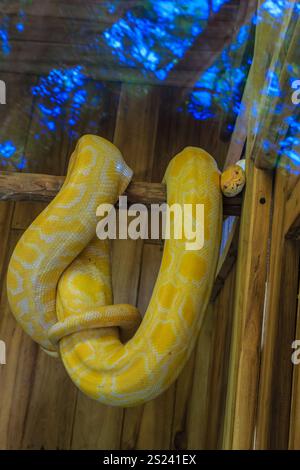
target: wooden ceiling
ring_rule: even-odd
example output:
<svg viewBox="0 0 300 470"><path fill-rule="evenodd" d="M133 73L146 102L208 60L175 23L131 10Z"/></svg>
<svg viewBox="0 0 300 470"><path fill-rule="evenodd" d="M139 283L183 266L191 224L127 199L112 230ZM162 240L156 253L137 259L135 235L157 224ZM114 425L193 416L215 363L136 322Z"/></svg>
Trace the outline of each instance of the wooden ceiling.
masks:
<svg viewBox="0 0 300 470"><path fill-rule="evenodd" d="M156 83L186 87L192 86L201 72L211 65L226 45L231 42L237 32L253 12L257 1L232 0L224 4L219 12L210 17L205 31L199 36L180 62L175 67L164 81L160 82L154 77L135 68L123 64L111 53L111 49L101 42L97 42L104 30L110 27L129 10L138 11L145 2L141 0L128 0L117 3L116 10L112 13L107 13L107 1L77 0L64 1L56 0L32 0L24 9L26 16L25 28L21 35L17 30L16 26L20 19L18 13L21 3L17 1L4 2L1 8L1 13L9 16L9 36L11 51L0 63L0 72L8 72L42 74L47 74L51 68L56 67L60 64L70 66L79 64L85 67L89 75L96 79L114 81L141 83Z"/></svg>

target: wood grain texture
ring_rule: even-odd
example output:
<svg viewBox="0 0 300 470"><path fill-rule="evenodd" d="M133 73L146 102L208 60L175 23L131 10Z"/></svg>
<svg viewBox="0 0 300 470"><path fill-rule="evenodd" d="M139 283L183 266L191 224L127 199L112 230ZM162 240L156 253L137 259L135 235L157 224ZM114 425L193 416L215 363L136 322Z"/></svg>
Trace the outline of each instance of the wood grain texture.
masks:
<svg viewBox="0 0 300 470"><path fill-rule="evenodd" d="M208 405L209 415L206 424L205 449L222 449L223 440L226 398L229 375L230 353L231 343L233 332L234 297L236 278L236 263L228 275L218 296L214 302L215 320L212 343L213 353L211 357L208 390Z"/></svg>
<svg viewBox="0 0 300 470"><path fill-rule="evenodd" d="M30 122L30 114L22 117L23 126L15 133L15 122L19 121L21 112L17 104L21 100L23 104L23 110L30 109L31 99L26 96L26 92L27 88L33 85L36 81L35 77L31 76L17 76L13 74L1 74L1 79L5 81L7 90L7 104L4 106L0 106L0 112L1 132L5 138L12 135L14 136L14 142L18 150L19 157L24 153L28 136L28 130ZM0 252L0 273L1 287L5 277L2 270L6 255L5 248L8 241L13 215L16 205L12 202L8 204L0 203L0 237L2 246ZM4 169L8 168L10 170L15 169L7 162L3 162L0 168Z"/></svg>
<svg viewBox="0 0 300 470"><path fill-rule="evenodd" d="M258 449L270 448L275 449L287 448L289 437L289 418L291 403L292 371L291 356L292 352L291 345L295 337L296 314L299 270L299 249L298 244L285 238L285 228L290 224L286 222L291 218L291 213L285 209L288 202L288 192L289 183L287 174L279 170L276 175L274 199L274 211L271 235L270 264L268 277L266 306L260 383L258 398L258 407L256 445Z"/></svg>
<svg viewBox="0 0 300 470"><path fill-rule="evenodd" d="M280 295L279 299L277 328L273 361L272 393L271 398L271 409L268 448L275 449L287 449L289 445L290 415L291 411L293 370L292 357L292 344L296 337L297 306L298 284L300 261L300 245L291 240L286 240L284 246L284 257L281 272L281 276ZM262 377L264 377L264 370L262 370Z"/></svg>
<svg viewBox="0 0 300 470"><path fill-rule="evenodd" d="M212 301L216 300L220 292L224 286L236 262L238 254L239 230L240 221L237 217L234 222L231 230L228 236L227 242L223 252L219 259L215 281L211 297Z"/></svg>
<svg viewBox="0 0 300 470"><path fill-rule="evenodd" d="M300 371L299 364L294 364L293 369L293 379L292 390L291 407L289 437L289 444L288 446L290 450L300 450L300 386ZM300 284L299 282L298 293L297 320L296 324L296 328L294 340L300 341Z"/></svg>
<svg viewBox="0 0 300 470"><path fill-rule="evenodd" d="M259 376L260 356L260 348L265 292L265 286L267 267L267 256L272 199L272 175L254 168L253 162L249 159L247 170L247 184L242 212L238 251L237 282L235 293L235 307L232 345L230 363L230 373L227 396L224 441L224 448L245 449L251 449L253 445L256 416L257 393Z"/></svg>
<svg viewBox="0 0 300 470"><path fill-rule="evenodd" d="M1 397L0 416L0 449L6 449L21 448L22 444L22 436L23 424L26 418L26 412L31 389L28 385L31 381L31 376L29 371L34 366L37 349L36 345L23 335L22 331L16 324L12 316L8 306L6 292L6 286L2 284L0 310L1 308L0 329L0 333L1 339L7 344L7 365L0 368ZM8 261L13 249L21 234L22 233L16 231L10 234L9 242L6 245L6 249L5 272L7 268ZM18 397L18 407L15 406L15 397Z"/></svg>
<svg viewBox="0 0 300 470"><path fill-rule="evenodd" d="M287 238L294 239L300 239L300 232L299 228L300 222L300 178L298 177L296 181L290 194L287 195L285 210L284 233Z"/></svg>
<svg viewBox="0 0 300 470"><path fill-rule="evenodd" d="M6 252L5 248L8 242L12 219L14 207L13 203L8 203L0 202L0 237L1 241L0 260L0 278L2 282L5 277L3 270L5 262L6 256Z"/></svg>
<svg viewBox="0 0 300 470"><path fill-rule="evenodd" d="M209 397L209 385L210 369L211 365L214 360L213 337L213 333L216 323L216 314L211 303L205 313L197 344L194 353L194 367L192 370L192 388L189 390L181 383L185 380L183 375L182 382L177 385L176 396L177 400L176 404L178 407L182 406L181 395L182 390L179 385L186 389L185 402L188 401L186 420L186 449L206 449L206 434L207 424L210 418ZM180 442L180 436L177 435L177 442ZM188 369L186 369L184 374L188 374ZM183 445L179 447L185 448Z"/></svg>
<svg viewBox="0 0 300 470"><path fill-rule="evenodd" d="M126 410L122 434L121 448L125 450L152 448L153 449L169 449L170 447L173 412L173 386L169 390L153 401L145 405ZM160 246L156 244L145 243L143 246L143 253L141 263L141 272L139 284L138 301L137 306L143 316L150 300L161 262L162 255L162 251Z"/></svg>
<svg viewBox="0 0 300 470"><path fill-rule="evenodd" d="M50 202L57 194L63 184L65 177L37 174L31 174L12 172L8 172L0 171L0 201L29 201ZM140 182L132 181L124 194L128 197L128 203L140 203L148 205L153 204L160 204L166 202L166 186L160 183ZM224 215L239 215L241 210L242 196L238 196L231 198L223 198Z"/></svg>
<svg viewBox="0 0 300 470"><path fill-rule="evenodd" d="M1 273L0 284L0 338L7 344L7 362L11 367L0 367L1 396L0 415L0 448L9 449L22 447L22 439L23 425L27 410L30 393L29 383L31 366L34 364L37 347L25 338L22 332L11 315L7 304L6 289L6 274L9 257L21 233L17 231L11 231L12 224L15 207L14 203L4 204L0 205L0 227L1 233L0 268ZM15 123L19 122L20 116L19 101L23 101L23 110L29 110L32 102L26 95L26 90L35 83L36 79L32 76L1 74L1 79L5 80L7 87L7 106L0 106L1 131L6 138L13 135L15 144L18 148L18 157L25 151L28 137L28 130L30 123L30 114L23 115L23 126L15 132ZM19 406L16 410L15 401L15 396L19 396ZM8 163L6 167L11 168Z"/></svg>

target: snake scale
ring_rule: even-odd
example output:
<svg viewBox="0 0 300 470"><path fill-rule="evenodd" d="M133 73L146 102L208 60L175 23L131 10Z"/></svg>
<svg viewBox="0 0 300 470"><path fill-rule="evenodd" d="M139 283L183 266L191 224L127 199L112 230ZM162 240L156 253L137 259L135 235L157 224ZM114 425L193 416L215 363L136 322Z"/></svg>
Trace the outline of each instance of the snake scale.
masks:
<svg viewBox="0 0 300 470"><path fill-rule="evenodd" d="M71 157L66 179L59 193L25 232L19 241L10 260L7 279L8 299L15 318L29 336L50 354L59 356L72 380L85 394L105 404L121 406L131 406L143 403L159 395L176 379L194 347L213 286L218 258L222 223L222 193L220 187L220 174L214 159L206 151L189 146L171 160L164 178L167 188L167 204L204 204L204 227L205 239L203 249L196 251L186 251L184 238L166 240L160 269L148 308L142 322L139 312L133 305L113 305L109 241L96 238L96 210L100 203L115 204L131 180L132 172L115 146L101 137L86 135L80 139ZM119 331L136 329L135 334L127 341L123 341ZM232 171L224 177L227 193Z"/></svg>

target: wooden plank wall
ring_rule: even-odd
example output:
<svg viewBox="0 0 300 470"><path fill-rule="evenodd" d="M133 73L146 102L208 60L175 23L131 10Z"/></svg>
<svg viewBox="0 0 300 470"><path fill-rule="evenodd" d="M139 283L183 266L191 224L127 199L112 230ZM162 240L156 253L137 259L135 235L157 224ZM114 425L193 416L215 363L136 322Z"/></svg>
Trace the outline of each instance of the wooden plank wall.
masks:
<svg viewBox="0 0 300 470"><path fill-rule="evenodd" d="M300 183L299 175L289 174L285 169L279 169L276 173L274 185L274 211L270 237L270 264L268 277L261 364L260 382L258 393L258 405L255 446L259 449L300 449L299 420L299 364L293 364L292 359L293 350L292 343L300 339L299 332L299 285L300 263L300 248L299 237L293 233L290 237L289 232L292 222L296 221L299 233L299 221L295 220L300 210Z"/></svg>

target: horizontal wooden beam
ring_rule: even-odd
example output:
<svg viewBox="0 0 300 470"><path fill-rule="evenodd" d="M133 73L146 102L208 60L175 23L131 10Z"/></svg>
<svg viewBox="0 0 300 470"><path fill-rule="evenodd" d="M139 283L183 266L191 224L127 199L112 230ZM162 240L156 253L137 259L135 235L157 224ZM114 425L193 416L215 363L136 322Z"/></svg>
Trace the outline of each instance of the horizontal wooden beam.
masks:
<svg viewBox="0 0 300 470"><path fill-rule="evenodd" d="M61 176L55 176L51 175L10 172L2 172L0 174L0 201L29 201L50 202L56 195L62 187L65 177ZM161 203L166 202L166 188L165 184L144 182L131 182L128 187L125 193L130 203L142 203L147 205L155 203ZM223 198L224 215L240 215L242 200L242 196L231 198Z"/></svg>

